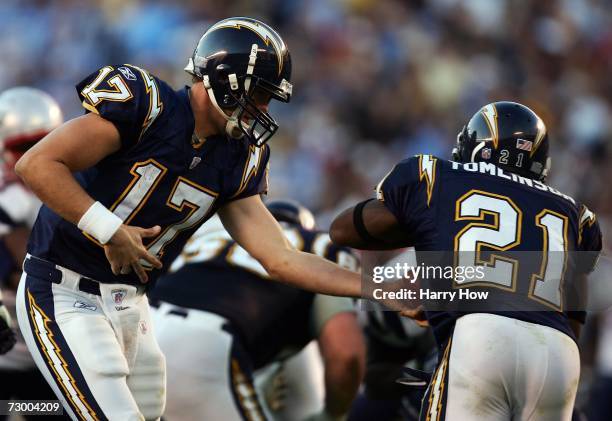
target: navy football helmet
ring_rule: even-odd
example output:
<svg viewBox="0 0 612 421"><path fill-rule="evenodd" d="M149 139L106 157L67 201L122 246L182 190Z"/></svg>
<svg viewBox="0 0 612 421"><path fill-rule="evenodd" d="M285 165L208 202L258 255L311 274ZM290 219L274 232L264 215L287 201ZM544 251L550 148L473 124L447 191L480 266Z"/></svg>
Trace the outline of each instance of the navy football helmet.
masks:
<svg viewBox="0 0 612 421"><path fill-rule="evenodd" d="M274 99L284 102L289 102L292 94L291 75L291 58L287 46L276 31L264 23L254 19L242 17L233 17L218 22L208 29L199 42L185 69L190 74L202 79L212 103L227 121L226 132L231 138L241 138L245 135L251 143L260 147L278 130L278 125L269 113L257 109L254 97L264 101ZM229 117L223 109L233 111Z"/></svg>
<svg viewBox="0 0 612 421"><path fill-rule="evenodd" d="M540 117L527 107L519 103L503 101L485 105L470 119L468 123L457 136L457 143L453 151L453 160L460 162L490 162L510 172L533 179L544 181L549 172L551 160L548 153L549 143L546 126Z"/></svg>
<svg viewBox="0 0 612 421"><path fill-rule="evenodd" d="M305 229L310 230L315 229L315 218L311 211L305 207L294 201L285 199L286 200L273 200L266 203L266 206L278 222L286 222L293 225L297 225Z"/></svg>

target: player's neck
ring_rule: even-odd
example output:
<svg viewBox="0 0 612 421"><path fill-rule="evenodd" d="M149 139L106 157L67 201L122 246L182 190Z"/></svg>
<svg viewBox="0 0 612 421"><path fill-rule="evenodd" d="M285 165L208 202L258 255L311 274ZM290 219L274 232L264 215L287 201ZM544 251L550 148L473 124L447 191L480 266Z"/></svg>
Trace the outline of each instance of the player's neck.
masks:
<svg viewBox="0 0 612 421"><path fill-rule="evenodd" d="M191 143L193 147L198 148L204 144L207 138L218 133L219 131L215 124L211 114L215 111L207 98L204 99L205 91L199 92L193 89L189 89L189 98L194 118L195 124L194 133L192 137Z"/></svg>

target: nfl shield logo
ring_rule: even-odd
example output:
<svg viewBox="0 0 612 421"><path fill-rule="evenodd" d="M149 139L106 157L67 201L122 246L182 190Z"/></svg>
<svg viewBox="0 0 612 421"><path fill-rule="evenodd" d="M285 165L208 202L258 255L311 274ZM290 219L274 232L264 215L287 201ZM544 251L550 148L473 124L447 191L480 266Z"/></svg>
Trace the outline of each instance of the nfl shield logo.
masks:
<svg viewBox="0 0 612 421"><path fill-rule="evenodd" d="M115 289L111 291L111 294L113 298L115 304L121 304L123 300L127 293L128 292L124 289Z"/></svg>
<svg viewBox="0 0 612 421"><path fill-rule="evenodd" d="M481 153L482 160L483 159L487 159L487 160L491 158L491 149L489 148L484 148Z"/></svg>

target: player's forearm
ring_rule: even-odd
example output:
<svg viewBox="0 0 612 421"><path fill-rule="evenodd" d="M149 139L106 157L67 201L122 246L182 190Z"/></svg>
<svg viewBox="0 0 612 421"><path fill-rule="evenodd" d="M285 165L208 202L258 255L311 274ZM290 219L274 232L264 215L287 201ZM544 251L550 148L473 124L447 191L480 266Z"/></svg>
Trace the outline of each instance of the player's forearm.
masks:
<svg viewBox="0 0 612 421"><path fill-rule="evenodd" d="M325 374L325 411L331 415L337 417L347 413L362 381L365 370L365 356L366 352L364 339L355 314L351 312L342 312L331 317L324 326L318 338L319 347L324 364Z"/></svg>
<svg viewBox="0 0 612 421"><path fill-rule="evenodd" d="M26 154L18 162L15 168L16 173L33 192L50 208L66 220L76 224L94 201L77 182L70 170L66 165L60 162L48 159L43 156Z"/></svg>
<svg viewBox="0 0 612 421"><path fill-rule="evenodd" d="M361 283L360 274L346 270L335 264L315 255L295 250L288 249L280 254L275 255L269 263L264 265L272 278L280 280L293 286L313 292L337 296L361 297Z"/></svg>
<svg viewBox="0 0 612 421"><path fill-rule="evenodd" d="M351 404L357 393L360 384L361 378L359 367L359 361L346 361L345 363L331 362L325 365L325 410L331 415L335 417L344 415L349 411Z"/></svg>

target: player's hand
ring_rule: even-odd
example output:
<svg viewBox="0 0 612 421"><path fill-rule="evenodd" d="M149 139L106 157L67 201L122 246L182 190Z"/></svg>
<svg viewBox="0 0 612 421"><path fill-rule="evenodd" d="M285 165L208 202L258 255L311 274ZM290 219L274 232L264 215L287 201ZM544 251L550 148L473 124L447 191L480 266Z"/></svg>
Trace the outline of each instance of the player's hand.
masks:
<svg viewBox="0 0 612 421"><path fill-rule="evenodd" d="M161 230L161 226L155 226L147 229L123 224L117 231L108 243L104 246L105 254L111 266L112 271L114 275L124 274L128 274L134 271L138 276L142 283L148 282L148 276L140 261L141 259L147 262L154 267L160 269L162 265L161 261L147 250L143 244L142 238L149 238L158 235Z"/></svg>
<svg viewBox="0 0 612 421"><path fill-rule="evenodd" d="M429 325L425 313L423 306L418 307L413 309L406 309L399 312L402 317L407 317L413 319L419 326L424 327L428 327Z"/></svg>
<svg viewBox="0 0 612 421"><path fill-rule="evenodd" d="M12 349L16 341L15 333L12 328L11 318L8 311L4 305L0 305L0 355L4 354Z"/></svg>
<svg viewBox="0 0 612 421"><path fill-rule="evenodd" d="M277 367L270 373L266 373L265 381L260 386L263 393L263 397L269 409L273 412L277 412L284 409L288 392L288 388L284 373L284 363L279 363Z"/></svg>

